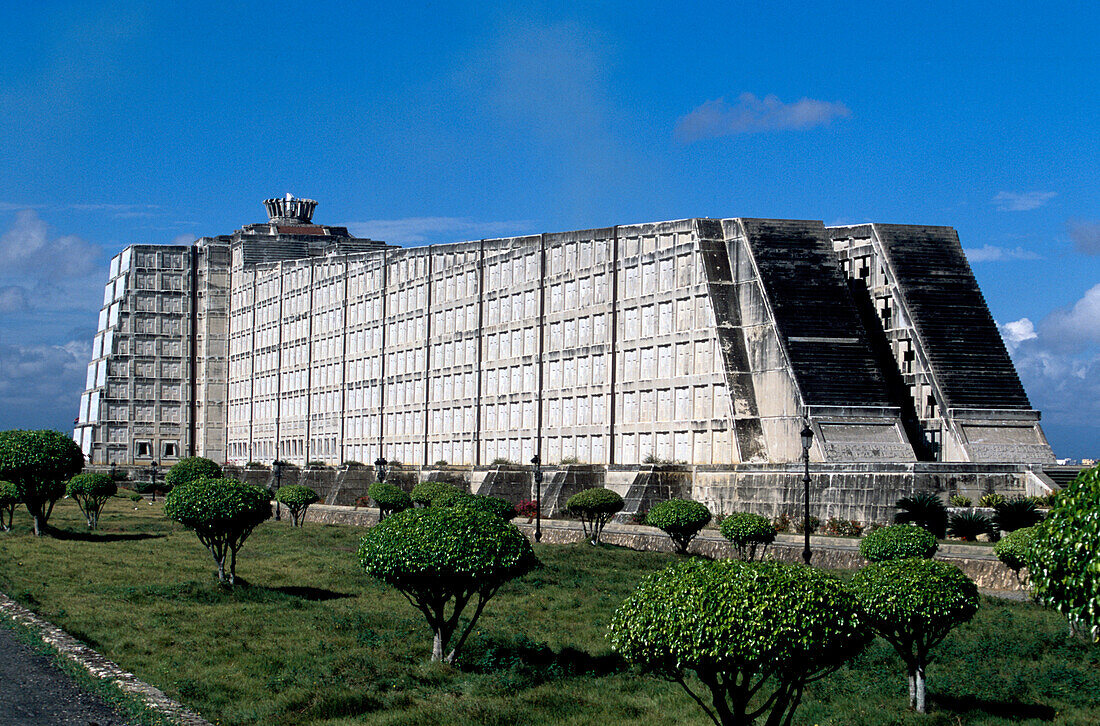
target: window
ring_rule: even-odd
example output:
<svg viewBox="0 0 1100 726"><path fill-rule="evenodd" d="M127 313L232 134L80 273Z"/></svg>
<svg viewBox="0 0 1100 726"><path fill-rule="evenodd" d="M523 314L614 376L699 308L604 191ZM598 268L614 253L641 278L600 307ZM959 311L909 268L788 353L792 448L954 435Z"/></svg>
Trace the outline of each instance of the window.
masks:
<svg viewBox="0 0 1100 726"><path fill-rule="evenodd" d="M151 443L148 441L134 441L135 449L135 458L150 458L152 450Z"/></svg>
<svg viewBox="0 0 1100 726"><path fill-rule="evenodd" d="M179 455L178 446L176 442L169 441L162 444L162 458L177 458Z"/></svg>

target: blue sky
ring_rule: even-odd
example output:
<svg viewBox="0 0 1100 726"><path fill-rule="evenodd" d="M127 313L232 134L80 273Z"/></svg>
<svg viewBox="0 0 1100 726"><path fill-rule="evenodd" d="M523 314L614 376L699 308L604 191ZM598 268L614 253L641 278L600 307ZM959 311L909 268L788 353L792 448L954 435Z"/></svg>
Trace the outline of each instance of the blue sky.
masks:
<svg viewBox="0 0 1100 726"><path fill-rule="evenodd" d="M111 3L5 3L0 18L0 425L67 428L74 415L110 255L129 243L159 243L225 232L265 218L260 200L288 192L320 200L317 221L347 225L360 234L410 244L699 216L819 218L829 224L871 221L950 225L956 228L1057 454L1076 457L1100 455L1100 44L1100 9L1087 3L922 3L900 8L880 3L392 3Z"/></svg>

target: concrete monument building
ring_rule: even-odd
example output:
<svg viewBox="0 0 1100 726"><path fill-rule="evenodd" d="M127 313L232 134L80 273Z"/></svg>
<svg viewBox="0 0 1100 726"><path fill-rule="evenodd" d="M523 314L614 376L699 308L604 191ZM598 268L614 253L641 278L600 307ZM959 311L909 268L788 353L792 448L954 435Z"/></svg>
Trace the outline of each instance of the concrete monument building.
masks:
<svg viewBox="0 0 1100 726"><path fill-rule="evenodd" d="M537 452L544 461L635 467L657 460L706 467L782 464L802 459L799 432L807 421L815 433L810 458L815 462L895 465L928 462L1041 464L1054 458L952 228L877 224L831 228L813 220L694 219L406 248L351 236L346 228L313 224L314 201L287 197L267 200L268 221L187 245L132 245L113 259L74 437L94 463L128 463L200 455L224 462L369 462L378 456L426 467L441 461L483 468L495 461L525 462Z"/></svg>

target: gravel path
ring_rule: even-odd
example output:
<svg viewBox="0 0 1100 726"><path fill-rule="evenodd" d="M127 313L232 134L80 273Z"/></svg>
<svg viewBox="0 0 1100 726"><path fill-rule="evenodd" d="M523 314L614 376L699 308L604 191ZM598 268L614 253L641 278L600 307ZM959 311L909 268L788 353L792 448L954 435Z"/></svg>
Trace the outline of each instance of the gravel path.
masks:
<svg viewBox="0 0 1100 726"><path fill-rule="evenodd" d="M37 653L19 639L10 627L0 627L0 726L129 726L129 722L97 697L84 691L47 656Z"/></svg>

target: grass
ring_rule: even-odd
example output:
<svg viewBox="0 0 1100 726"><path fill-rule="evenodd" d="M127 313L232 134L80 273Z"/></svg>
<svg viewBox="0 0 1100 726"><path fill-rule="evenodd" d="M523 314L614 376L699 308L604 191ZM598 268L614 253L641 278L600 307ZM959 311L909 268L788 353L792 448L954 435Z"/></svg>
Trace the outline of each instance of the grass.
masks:
<svg viewBox="0 0 1100 726"><path fill-rule="evenodd" d="M117 498L108 505L97 533L87 534L76 505L60 501L50 523L59 529L57 538L33 538L26 512L17 513L14 532L0 535L0 589L213 721L225 724L590 724L594 723L705 724L705 717L677 686L627 669L609 650L603 635L613 610L644 575L668 565L676 555L583 545L535 547L544 567L502 589L487 608L458 668L426 662L431 638L422 617L399 594L362 575L354 555L361 529L311 524L295 531L285 522L263 524L241 551L237 573L251 584L229 592L213 583L214 562L191 533L165 520L156 506ZM1100 703L1100 648L1067 638L1061 617L1029 604L986 599L973 622L949 636L928 674L933 714L908 713L904 669L887 645L878 640L850 666L811 687L796 722L842 726L893 724L1094 724Z"/></svg>

